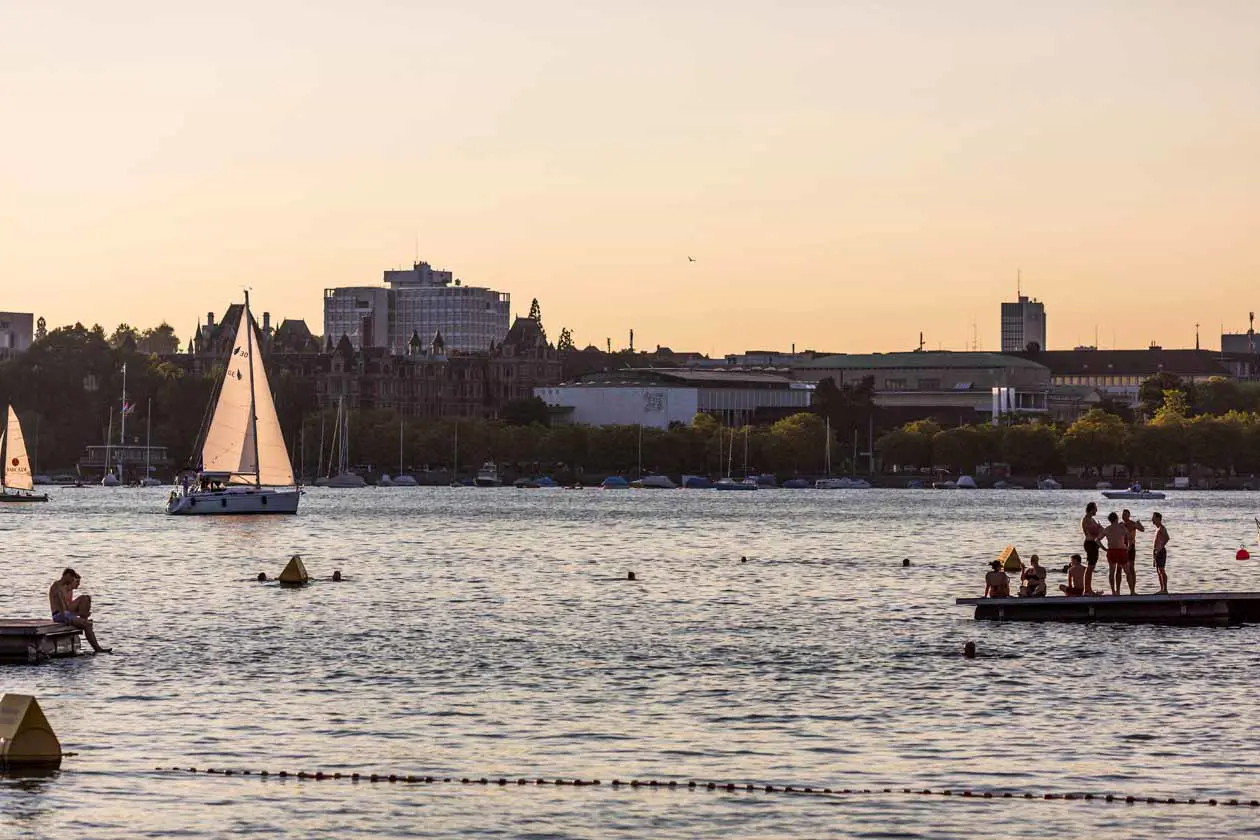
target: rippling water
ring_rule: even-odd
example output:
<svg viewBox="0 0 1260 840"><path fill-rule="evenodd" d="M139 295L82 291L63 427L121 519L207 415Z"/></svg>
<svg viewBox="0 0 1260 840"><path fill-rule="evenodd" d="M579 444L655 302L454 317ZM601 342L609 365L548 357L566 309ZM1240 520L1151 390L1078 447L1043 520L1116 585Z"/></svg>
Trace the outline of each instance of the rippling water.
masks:
<svg viewBox="0 0 1260 840"><path fill-rule="evenodd" d="M985 564L1008 541L1057 569L1079 544L1075 520L1094 493L963 491L535 491L422 488L309 491L296 518L170 518L161 513L167 490L53 489L53 503L0 511L0 616L43 616L48 585L65 564L77 567L94 599L100 635L118 654L0 669L0 690L35 694L73 757L52 779L0 780L0 837L278 836L395 837L411 834L552 837L665 836L1056 837L1088 831L1096 839L1142 835L1231 836L1260 830L1253 810L878 796L838 798L698 791L612 790L610 779L644 778L874 788L886 786L1208 797L1260 796L1255 750L1260 709L1253 676L1260 629L978 624L952 598L982 592ZM1133 505L1142 520L1160 508L1172 533L1169 568L1173 590L1257 590L1256 565L1232 559L1240 542L1254 543L1255 495L1194 493ZM603 779L600 789L415 787L158 773L167 766ZM259 570L274 574L295 551L318 578L340 569L347 580L291 590L252 581ZM1141 592L1158 588L1148 560L1138 565ZM965 639L976 639L982 656L971 662L956 655Z"/></svg>

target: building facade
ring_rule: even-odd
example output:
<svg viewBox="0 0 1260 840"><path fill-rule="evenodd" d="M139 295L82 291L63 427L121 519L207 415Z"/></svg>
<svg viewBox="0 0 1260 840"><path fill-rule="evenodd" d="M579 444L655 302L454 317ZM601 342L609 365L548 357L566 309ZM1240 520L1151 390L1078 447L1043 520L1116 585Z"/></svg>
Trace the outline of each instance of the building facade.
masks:
<svg viewBox="0 0 1260 840"><path fill-rule="evenodd" d="M945 422L973 422L994 419L995 411L1001 414L1046 415L1051 387L1050 369L1041 364L1021 357L981 352L933 352L912 351L874 354L837 354L800 362L792 368L796 379L815 383L829 377L838 385L858 382L870 376L874 383L876 404L888 410L889 416L904 420L933 417Z"/></svg>
<svg viewBox="0 0 1260 840"><path fill-rule="evenodd" d="M1047 348L1046 318L1044 304L1021 294L1015 303L1003 302L1001 306L1001 352L1006 353L1017 353L1026 351L1031 344L1035 344L1037 349L1043 350Z"/></svg>
<svg viewBox="0 0 1260 840"><path fill-rule="evenodd" d="M641 424L649 427L668 428L671 423L690 423L697 413L711 414L730 427L742 426L765 410L808 411L812 401L813 387L775 374L733 373L675 369L633 368L588 375L579 381L535 389L533 393L547 403L560 421L592 426Z"/></svg>
<svg viewBox="0 0 1260 840"><path fill-rule="evenodd" d="M28 350L33 340L34 330L34 317L33 313L0 312L0 361Z"/></svg>
<svg viewBox="0 0 1260 840"><path fill-rule="evenodd" d="M1234 376L1229 358L1218 351L1186 349L1166 350L1156 345L1144 350L1111 350L1083 349L1020 354L1017 358L1034 359L1049 369L1055 392L1080 394L1085 402L1089 402L1088 391L1096 392L1100 399L1112 399L1133 407L1138 407L1140 387L1144 381L1161 373L1173 374L1187 382L1202 382L1213 378Z"/></svg>
<svg viewBox="0 0 1260 840"><path fill-rule="evenodd" d="M510 322L510 295L490 289L463 285L450 271L434 270L427 262L416 262L411 269L384 271L385 287L344 287L324 289L325 336L335 347L344 335L355 349L382 347L397 355L405 355L413 335L427 341L438 332L442 334L447 350L453 352L488 352L491 346L504 341Z"/></svg>

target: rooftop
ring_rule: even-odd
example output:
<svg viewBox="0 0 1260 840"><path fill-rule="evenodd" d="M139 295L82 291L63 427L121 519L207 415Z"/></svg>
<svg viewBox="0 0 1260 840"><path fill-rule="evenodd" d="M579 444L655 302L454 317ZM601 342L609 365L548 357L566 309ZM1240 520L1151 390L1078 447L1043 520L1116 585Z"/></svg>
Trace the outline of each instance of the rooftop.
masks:
<svg viewBox="0 0 1260 840"><path fill-rule="evenodd" d="M646 384L682 387L686 386L784 388L799 388L803 385L783 375L738 371L677 369L673 368L629 368L620 370L590 374L576 382L564 383L568 385L591 386L621 386Z"/></svg>
<svg viewBox="0 0 1260 840"><path fill-rule="evenodd" d="M1228 376L1229 372L1222 363L1222 354L1218 351L1186 349L1169 350L1157 348L1134 350L1102 350L1092 349L1053 351L1039 351L1034 354L1010 354L1008 358L1034 359L1049 368L1056 375L1095 375L1101 373L1123 375L1153 375L1163 371L1183 376Z"/></svg>
<svg viewBox="0 0 1260 840"><path fill-rule="evenodd" d="M861 354L837 354L824 356L794 364L795 369L851 369L855 370L878 369L972 369L1041 368L1046 366L1023 356L997 353L964 351L907 351L900 352Z"/></svg>

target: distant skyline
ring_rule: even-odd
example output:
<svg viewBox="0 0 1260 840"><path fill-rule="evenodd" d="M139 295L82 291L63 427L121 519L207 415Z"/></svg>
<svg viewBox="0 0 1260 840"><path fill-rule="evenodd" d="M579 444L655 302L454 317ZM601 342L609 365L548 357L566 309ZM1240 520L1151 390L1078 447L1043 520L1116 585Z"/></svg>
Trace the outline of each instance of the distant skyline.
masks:
<svg viewBox="0 0 1260 840"><path fill-rule="evenodd" d="M475 0L466 4L232 0L192 9L148 0L102 4L61 0L7 8L0 32L0 184L0 310L36 312L53 327L78 321L149 326L166 319L186 342L193 321L222 310L250 286L256 308L321 328L324 287L380 284L382 271L421 258L469 283L508 292L519 315L538 297L551 338L569 326L578 345L628 342L722 355L747 349L887 351L917 347L968 349L999 349L999 302L1014 299L1018 269L1024 293L1045 302L1050 348L1099 343L1104 347L1193 347L1197 321L1205 348L1219 346L1219 330L1245 331L1248 310L1258 310L1260 187L1260 5L1246 0L1014 3L1003 0L800 2L515 3Z"/></svg>

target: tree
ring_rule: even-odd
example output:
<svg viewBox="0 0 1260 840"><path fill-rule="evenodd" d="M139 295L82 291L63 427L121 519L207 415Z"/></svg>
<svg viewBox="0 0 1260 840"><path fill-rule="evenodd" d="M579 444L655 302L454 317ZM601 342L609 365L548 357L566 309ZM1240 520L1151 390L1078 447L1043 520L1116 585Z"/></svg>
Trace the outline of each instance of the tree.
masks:
<svg viewBox="0 0 1260 840"><path fill-rule="evenodd" d="M1144 415L1149 418L1154 416L1156 412L1164 403L1165 396L1169 390L1180 391L1184 394L1189 395L1186 385L1180 377L1168 372L1162 372L1145 380L1139 386L1139 399Z"/></svg>
<svg viewBox="0 0 1260 840"><path fill-rule="evenodd" d="M118 325L108 339L109 346L115 349L121 349L128 345L133 351L138 343L138 332L128 324L124 322Z"/></svg>
<svg viewBox="0 0 1260 840"><path fill-rule="evenodd" d="M1069 464L1095 467L1100 471L1105 465L1120 463L1125 459L1126 429L1120 418L1094 408L1074 422L1068 429L1062 439L1064 457Z"/></svg>
<svg viewBox="0 0 1260 840"><path fill-rule="evenodd" d="M142 353L161 355L170 355L179 351L179 340L175 333L174 328L166 322L162 322L158 327L146 329L142 332L137 343L137 350Z"/></svg>
<svg viewBox="0 0 1260 840"><path fill-rule="evenodd" d="M932 437L924 432L911 430L907 426L884 434L876 442L876 449L885 467L923 467L932 465Z"/></svg>
<svg viewBox="0 0 1260 840"><path fill-rule="evenodd" d="M564 353L574 351L575 347L572 337L571 331L566 327L562 327L557 343L557 351Z"/></svg>
<svg viewBox="0 0 1260 840"><path fill-rule="evenodd" d="M798 413L776 422L771 428L771 436L777 440L786 459L791 463L793 471L811 470L822 461L826 442L826 429L823 420L813 413Z"/></svg>
<svg viewBox="0 0 1260 840"><path fill-rule="evenodd" d="M534 298L531 303L528 315L528 317L541 323L541 311L538 299Z"/></svg>
<svg viewBox="0 0 1260 840"><path fill-rule="evenodd" d="M932 452L934 462L938 465L951 467L960 473L973 473L977 464L986 460L986 442L984 429L972 426L963 426L940 431L932 439Z"/></svg>
<svg viewBox="0 0 1260 840"><path fill-rule="evenodd" d="M46 319L42 316L37 319L35 335L35 340L42 341L47 335Z"/></svg>
<svg viewBox="0 0 1260 840"><path fill-rule="evenodd" d="M500 411L500 417L508 426L527 426L535 424L546 426L550 420L550 412L545 402L539 397L535 396L530 398L510 401L504 404Z"/></svg>
<svg viewBox="0 0 1260 840"><path fill-rule="evenodd" d="M1011 467L1013 473L1037 475L1053 472L1058 460L1059 436L1054 428L1047 425L1030 423L1011 426L1005 429L1002 441L1002 457Z"/></svg>

